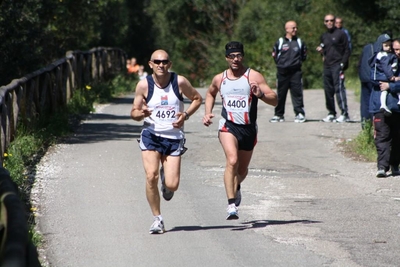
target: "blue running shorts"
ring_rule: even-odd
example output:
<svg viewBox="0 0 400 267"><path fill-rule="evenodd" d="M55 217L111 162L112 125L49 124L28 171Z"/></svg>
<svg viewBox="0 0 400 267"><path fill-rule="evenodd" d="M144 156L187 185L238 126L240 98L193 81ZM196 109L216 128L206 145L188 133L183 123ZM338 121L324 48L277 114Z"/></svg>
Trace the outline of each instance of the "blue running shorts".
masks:
<svg viewBox="0 0 400 267"><path fill-rule="evenodd" d="M139 146L142 151L151 150L156 151L163 155L178 156L182 155L188 149L184 147L185 139L170 139L158 136L153 134L149 131L147 129L143 129L141 133L141 137L139 141Z"/></svg>

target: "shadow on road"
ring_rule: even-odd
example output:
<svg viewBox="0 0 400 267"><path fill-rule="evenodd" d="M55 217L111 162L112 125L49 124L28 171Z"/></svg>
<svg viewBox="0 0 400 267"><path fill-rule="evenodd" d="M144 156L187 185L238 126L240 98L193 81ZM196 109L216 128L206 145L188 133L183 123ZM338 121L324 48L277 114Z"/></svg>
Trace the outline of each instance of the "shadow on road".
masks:
<svg viewBox="0 0 400 267"><path fill-rule="evenodd" d="M234 231L249 230L249 229L258 228L263 228L272 225L281 225L299 223L303 224L322 223L321 221L303 220L292 220L288 221L272 220L256 220L252 221L249 221L240 223L243 225L229 225L207 226L177 226L167 231L169 232L184 231L199 231L203 230L226 229L230 229Z"/></svg>
<svg viewBox="0 0 400 267"><path fill-rule="evenodd" d="M254 220L252 221L242 222L243 226L241 229L240 228L232 229L234 230L243 230L255 228L263 228L272 225L278 225L293 224L297 223L306 224L318 223L322 223L321 221L303 220L291 220L287 221L275 220Z"/></svg>
<svg viewBox="0 0 400 267"><path fill-rule="evenodd" d="M196 231L205 230L222 229L229 229L242 228L242 226L238 225L237 226L233 225L220 225L216 226L177 226L167 231L168 232L187 231Z"/></svg>

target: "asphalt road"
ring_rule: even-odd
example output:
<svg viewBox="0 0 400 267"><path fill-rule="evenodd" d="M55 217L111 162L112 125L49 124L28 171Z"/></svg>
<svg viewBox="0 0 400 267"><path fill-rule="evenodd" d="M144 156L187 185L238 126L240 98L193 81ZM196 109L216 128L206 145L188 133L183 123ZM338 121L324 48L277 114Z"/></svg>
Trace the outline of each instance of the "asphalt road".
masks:
<svg viewBox="0 0 400 267"><path fill-rule="evenodd" d="M52 147L37 167L36 181L32 194L32 201L36 209L38 228L44 236L45 244L39 253L48 266L66 267L137 266L285 266L335 266L339 267L374 266L400 266L400 177L375 178L376 163L356 161L343 154L340 144L355 137L361 129L358 102L351 91L348 93L351 122L342 124L320 122L327 114L322 90L305 90L306 123L295 123L290 98L287 103L284 123L268 123L273 114L273 107L260 103L258 116L259 134L248 176L242 186L243 199L239 211L240 219L236 221L225 221L226 198L223 185L224 155L217 138L217 127L221 107L219 99L214 109L216 116L213 125L208 128L202 125L201 119L204 114L204 106L186 122L187 144L189 149L183 157L181 185L171 202L162 201L161 207L167 231L164 235L149 235L148 231L153 219L145 197L145 179L137 141L142 123L132 121L129 116L133 95L128 95L108 105L101 106L85 120L74 135L63 143Z"/></svg>

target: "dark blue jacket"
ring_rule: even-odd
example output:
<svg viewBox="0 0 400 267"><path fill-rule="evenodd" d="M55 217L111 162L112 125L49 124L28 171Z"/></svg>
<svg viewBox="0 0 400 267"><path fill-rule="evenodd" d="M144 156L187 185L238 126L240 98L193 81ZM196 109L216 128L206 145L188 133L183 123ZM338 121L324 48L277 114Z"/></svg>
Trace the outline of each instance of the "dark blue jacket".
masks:
<svg viewBox="0 0 400 267"><path fill-rule="evenodd" d="M390 52L388 52L380 51L376 56L373 62L372 61L371 72L371 80L380 81L390 81L394 74L395 69L397 69L397 59L396 55Z"/></svg>
<svg viewBox="0 0 400 267"><path fill-rule="evenodd" d="M373 49L373 44L371 43L366 45L365 45L362 51L358 65L358 70L359 78L361 82L370 82L370 76L371 68L368 62L373 55L374 54Z"/></svg>
<svg viewBox="0 0 400 267"><path fill-rule="evenodd" d="M387 42L392 40L388 34L381 34L377 39L373 46L374 51L374 55L370 58L369 62L371 69L371 80L376 81L389 81L392 76L393 78L394 74L393 68L397 69L397 58L395 54L388 52L383 51L383 43Z"/></svg>
<svg viewBox="0 0 400 267"><path fill-rule="evenodd" d="M389 93L387 96L386 103L388 108L393 112L400 113L400 107L397 103L399 102L399 99L397 93L400 93L400 81L396 81L398 82L390 82L390 87L388 91ZM380 111L381 104L380 97L381 93L380 88L378 83L374 82L374 86L370 97L369 112L374 114ZM395 76L400 76L398 71Z"/></svg>

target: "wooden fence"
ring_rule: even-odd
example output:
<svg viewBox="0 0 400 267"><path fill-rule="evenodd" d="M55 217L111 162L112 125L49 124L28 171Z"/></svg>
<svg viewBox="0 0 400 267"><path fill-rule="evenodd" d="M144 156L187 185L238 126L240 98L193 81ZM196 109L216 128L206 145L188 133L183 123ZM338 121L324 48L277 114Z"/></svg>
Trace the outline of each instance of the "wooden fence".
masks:
<svg viewBox="0 0 400 267"><path fill-rule="evenodd" d="M106 79L118 72L125 71L127 55L123 50L116 48L103 48L94 48L88 51L68 51L65 57L39 70L27 75L22 78L14 80L9 84L0 87L0 161L1 167L4 157L4 153L15 136L18 120L22 119L29 121L42 115L53 113L61 108L66 106L76 90L80 89L88 85L92 85Z"/></svg>
<svg viewBox="0 0 400 267"><path fill-rule="evenodd" d="M0 265L3 267L40 267L41 265L38 257L38 253L36 248L29 237L28 228L24 206L20 198L17 186L12 180L7 170L1 167L0 168L0 248Z"/></svg>
<svg viewBox="0 0 400 267"><path fill-rule="evenodd" d="M126 70L126 53L120 49L114 48L94 48L88 51L69 51L65 57L49 65L22 78L14 80L8 85L0 87L0 189L0 265L18 267L40 267L37 252L28 235L28 228L25 211L21 202L17 186L11 179L8 172L2 166L4 153L15 136L19 119L23 123L31 121L39 116L53 113L66 106L76 90L82 89L87 85L91 85L108 79Z"/></svg>

